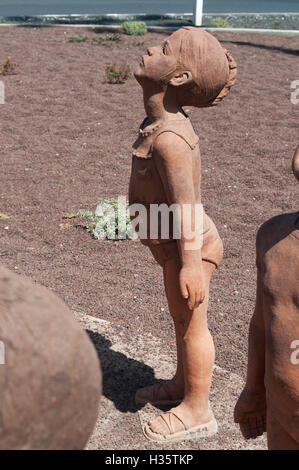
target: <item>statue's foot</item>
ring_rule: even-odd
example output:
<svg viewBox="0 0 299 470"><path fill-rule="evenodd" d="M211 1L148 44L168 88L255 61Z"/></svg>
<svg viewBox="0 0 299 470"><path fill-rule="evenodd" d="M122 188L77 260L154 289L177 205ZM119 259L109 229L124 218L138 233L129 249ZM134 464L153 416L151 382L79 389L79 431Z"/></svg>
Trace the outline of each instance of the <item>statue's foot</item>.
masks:
<svg viewBox="0 0 299 470"><path fill-rule="evenodd" d="M188 439L208 437L217 433L217 422L211 410L209 409L204 413L197 414L182 403L182 404L159 416L150 422L144 427L143 431L146 438L152 441L162 442L177 441Z"/></svg>
<svg viewBox="0 0 299 470"><path fill-rule="evenodd" d="M184 391L182 387L178 387L173 380L166 380L150 386L142 388L136 392L135 399L135 403L138 405L143 405L149 403L159 405L172 405L180 403L182 400L184 395Z"/></svg>
<svg viewBox="0 0 299 470"><path fill-rule="evenodd" d="M250 391L245 388L241 394L234 410L234 421L239 424L242 434L245 439L254 439L266 432L266 422L267 416L265 392L254 392Z"/></svg>

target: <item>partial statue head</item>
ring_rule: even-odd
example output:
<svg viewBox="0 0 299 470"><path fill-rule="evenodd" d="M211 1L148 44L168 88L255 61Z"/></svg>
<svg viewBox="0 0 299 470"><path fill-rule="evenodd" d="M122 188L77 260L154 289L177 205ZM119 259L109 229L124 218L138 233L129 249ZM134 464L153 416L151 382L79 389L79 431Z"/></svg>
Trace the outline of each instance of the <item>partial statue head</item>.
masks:
<svg viewBox="0 0 299 470"><path fill-rule="evenodd" d="M293 158L292 165L293 172L297 180L299 181L299 146L298 146Z"/></svg>
<svg viewBox="0 0 299 470"><path fill-rule="evenodd" d="M216 38L206 31L193 27L183 27L175 32L159 46L148 48L147 55L143 57L135 74L136 78L143 87L149 82L153 82L165 89L170 88L175 89L175 95L180 106L208 107L218 104L229 92L231 86L235 83L237 71L236 63L230 54L224 49Z"/></svg>

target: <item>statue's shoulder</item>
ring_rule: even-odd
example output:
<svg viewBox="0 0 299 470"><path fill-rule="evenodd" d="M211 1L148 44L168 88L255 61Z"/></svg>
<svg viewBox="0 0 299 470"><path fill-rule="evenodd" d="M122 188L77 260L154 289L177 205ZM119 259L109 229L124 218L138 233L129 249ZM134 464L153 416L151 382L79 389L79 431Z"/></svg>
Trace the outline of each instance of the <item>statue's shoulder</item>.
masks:
<svg viewBox="0 0 299 470"><path fill-rule="evenodd" d="M293 240L292 236L296 229L295 224L299 214L297 213L291 213L281 214L273 217L268 220L261 225L257 233L256 242L257 255L261 259L263 258L266 252L273 249L277 250L284 247L284 245L289 243L289 240Z"/></svg>
<svg viewBox="0 0 299 470"><path fill-rule="evenodd" d="M172 139L176 141L179 139L184 141L190 148L192 151L198 145L199 139L195 132L191 123L190 118L183 120L180 119L166 122L158 131L155 137L155 144L160 142L166 139L169 139L169 134L172 134ZM175 138L176 135L178 139Z"/></svg>

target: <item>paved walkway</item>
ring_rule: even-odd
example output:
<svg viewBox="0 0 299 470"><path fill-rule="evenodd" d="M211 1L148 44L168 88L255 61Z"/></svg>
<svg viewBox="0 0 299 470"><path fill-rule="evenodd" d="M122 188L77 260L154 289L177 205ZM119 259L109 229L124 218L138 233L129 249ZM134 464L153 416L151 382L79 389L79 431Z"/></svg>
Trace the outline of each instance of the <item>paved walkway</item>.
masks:
<svg viewBox="0 0 299 470"><path fill-rule="evenodd" d="M175 369L175 351L168 350L161 341L152 335L137 333L135 337L128 337L127 330L104 320L100 320L91 316L75 313L76 318L88 332L97 348L101 359L104 378L104 387L97 424L86 449L93 450L118 450L149 449L156 450L165 449L170 450L255 449L266 449L266 437L261 437L254 441L244 441L238 427L233 422L233 408L239 393L242 388L242 379L237 375L215 366L213 383L211 395L211 404L218 422L219 430L218 434L209 438L186 441L168 444L158 444L147 441L142 434L142 425L161 411L149 404L137 411L133 402L134 391L142 385L152 383L157 379L171 377Z"/></svg>

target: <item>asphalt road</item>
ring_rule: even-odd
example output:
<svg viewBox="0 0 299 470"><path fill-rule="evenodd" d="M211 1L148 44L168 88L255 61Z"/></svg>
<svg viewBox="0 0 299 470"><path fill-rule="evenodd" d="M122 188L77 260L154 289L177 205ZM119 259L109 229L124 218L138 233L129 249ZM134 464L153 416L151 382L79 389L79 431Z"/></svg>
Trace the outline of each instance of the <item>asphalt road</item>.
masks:
<svg viewBox="0 0 299 470"><path fill-rule="evenodd" d="M145 13L149 14L178 13L188 13L193 11L195 0L151 0L147 1L143 0L50 0L0 0L0 16L12 16L56 14L99 14L97 15L112 13ZM281 13L292 12L299 12L299 0L224 0L204 0L204 12L209 13L250 13L277 12Z"/></svg>

